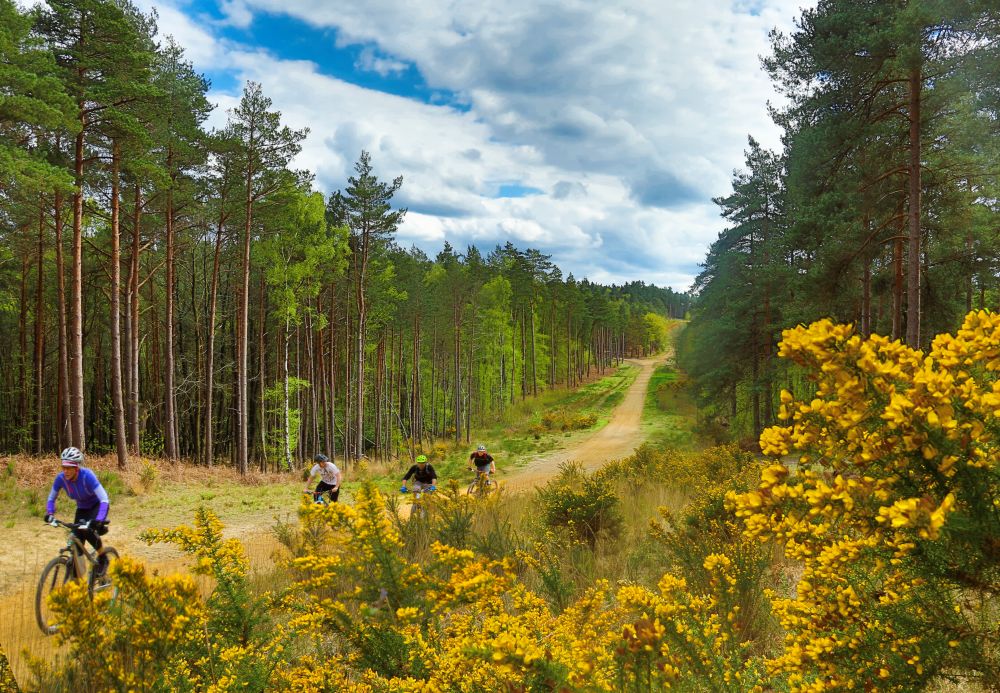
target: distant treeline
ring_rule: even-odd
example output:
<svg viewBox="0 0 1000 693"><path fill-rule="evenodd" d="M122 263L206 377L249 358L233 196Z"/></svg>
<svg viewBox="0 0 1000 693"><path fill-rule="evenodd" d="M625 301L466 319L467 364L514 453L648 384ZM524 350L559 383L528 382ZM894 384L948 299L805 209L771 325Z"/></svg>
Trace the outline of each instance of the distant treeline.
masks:
<svg viewBox="0 0 1000 693"><path fill-rule="evenodd" d="M857 2L850 0L821 0L815 8L803 11L792 34L772 33L772 51L763 63L788 104L773 110L774 120L784 131L782 152L770 152L750 138L745 170L734 173L732 192L716 201L729 224L712 246L695 286L697 304L681 350L683 364L697 385L703 406L740 435L755 436L773 421L780 387L793 377L775 362L781 329L826 316L855 325L861 334L881 333L922 348L939 332L955 330L963 315L973 309L999 307L1000 248L1000 7L994 2L963 1Z"/></svg>
<svg viewBox="0 0 1000 693"><path fill-rule="evenodd" d="M326 197L313 189L311 173L288 168L308 132L289 129L256 83L249 83L224 129L206 131L208 85L175 42L157 43L155 21L124 0L51 0L25 13L9 0L0 0L0 347L0 450L43 453L71 444L92 451L117 450L121 465L135 452L271 468L320 450L350 459L409 454L422 442L441 436L468 440L471 427L545 387L572 386L623 357L661 348L666 317L684 317L689 296L637 282L610 288L564 276L546 254L508 244L488 250L444 248L432 259L393 240L406 211L391 204L403 180L379 181L369 155L362 151L346 188Z"/></svg>

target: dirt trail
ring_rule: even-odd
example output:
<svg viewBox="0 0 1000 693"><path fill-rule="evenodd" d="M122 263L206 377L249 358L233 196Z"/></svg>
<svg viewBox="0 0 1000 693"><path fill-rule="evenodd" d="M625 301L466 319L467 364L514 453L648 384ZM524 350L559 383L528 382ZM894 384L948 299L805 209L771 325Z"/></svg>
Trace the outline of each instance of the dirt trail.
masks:
<svg viewBox="0 0 1000 693"><path fill-rule="evenodd" d="M564 462L579 461L587 471L593 471L610 460L626 457L645 440L640 424L648 385L655 368L667 359L661 355L652 358L642 359L628 359L627 362L638 367L639 373L627 392L622 403L616 408L609 423L599 430L581 439L574 441L568 448L544 454L533 460L525 467L506 475L500 475L502 485L512 491L519 491L540 485L558 473L559 466Z"/></svg>
<svg viewBox="0 0 1000 693"><path fill-rule="evenodd" d="M16 675L24 677L27 673L20 653L26 648L36 656L51 657L55 652L53 639L43 637L34 622L34 596L37 578L44 564L58 551L62 537L37 519L20 521L6 531L6 547L0 554L0 643L6 652ZM645 440L640 424L648 385L653 372L668 357L660 355L655 358L627 360L640 371L606 426L574 441L566 448L542 454L521 468L499 476L503 486L512 491L523 491L542 484L555 475L563 462L578 461L590 472L610 460L627 456ZM139 528L127 529L119 523L109 537L120 552L142 560L152 569L162 574L183 571L187 563L178 550L166 545L149 546L138 540ZM266 566L276 545L269 522L261 523L261 518L235 513L229 517L224 511L221 515L226 527L225 536L243 539L253 565ZM298 484L289 484L290 490Z"/></svg>

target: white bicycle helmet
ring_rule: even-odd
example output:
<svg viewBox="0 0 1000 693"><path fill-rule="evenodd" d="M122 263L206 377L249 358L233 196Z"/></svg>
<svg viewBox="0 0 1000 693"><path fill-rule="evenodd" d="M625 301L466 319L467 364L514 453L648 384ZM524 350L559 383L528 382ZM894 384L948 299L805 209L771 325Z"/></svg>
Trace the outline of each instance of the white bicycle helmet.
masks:
<svg viewBox="0 0 1000 693"><path fill-rule="evenodd" d="M84 455L77 447L68 447L62 451L60 456L63 466L79 467L84 460Z"/></svg>
<svg viewBox="0 0 1000 693"><path fill-rule="evenodd" d="M478 452L485 452L486 450L486 446L484 445L479 445L477 449Z"/></svg>

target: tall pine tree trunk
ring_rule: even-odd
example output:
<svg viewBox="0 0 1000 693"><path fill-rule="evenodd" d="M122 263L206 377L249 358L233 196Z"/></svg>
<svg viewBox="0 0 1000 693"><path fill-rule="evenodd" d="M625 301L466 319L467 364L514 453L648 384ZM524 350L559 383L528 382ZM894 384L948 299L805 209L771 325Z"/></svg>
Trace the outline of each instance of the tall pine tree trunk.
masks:
<svg viewBox="0 0 1000 693"><path fill-rule="evenodd" d="M249 455L248 368L248 332L250 277L250 254L253 204L253 166L248 164L245 177L246 191L243 244L242 248L240 297L237 318L236 372L237 384L236 413L236 464L241 474L245 475L248 470ZM248 150L253 150L253 137Z"/></svg>
<svg viewBox="0 0 1000 693"><path fill-rule="evenodd" d="M921 297L920 285L921 281L920 260L921 234L920 222L921 210L921 95L922 81L921 70L919 66L912 68L909 78L909 191L908 216L907 295L907 321L906 342L912 348L917 349L920 343Z"/></svg>
<svg viewBox="0 0 1000 693"><path fill-rule="evenodd" d="M35 375L34 412L35 455L41 455L44 447L43 432L43 418L44 374L45 357L44 344L44 275L45 197L40 195L39 206L38 243L37 252L35 324L34 339L34 365Z"/></svg>
<svg viewBox="0 0 1000 693"><path fill-rule="evenodd" d="M207 338L206 357L205 400L204 422L205 440L205 462L208 467L213 466L214 458L214 437L213 414L215 349L216 318L218 289L224 220L224 212L220 212L220 217L216 226L216 235L209 298L208 331Z"/></svg>
<svg viewBox="0 0 1000 693"><path fill-rule="evenodd" d="M139 331L140 283L139 278L140 268L142 197L140 184L136 182L134 196L132 239L130 262L129 291L128 292L130 305L127 318L129 323L127 352L128 356L126 367L129 371L128 384L128 431L129 445L133 454L138 454L140 445L140 418L139 414L140 378L140 344Z"/></svg>
<svg viewBox="0 0 1000 693"><path fill-rule="evenodd" d="M116 449L118 468L123 470L128 466L127 444L122 387L121 318L120 215L120 187L119 180L120 158L120 144L115 139L112 144L111 201L111 286L110 290L111 304L111 356L112 400Z"/></svg>
<svg viewBox="0 0 1000 693"><path fill-rule="evenodd" d="M65 279L62 230L63 226L62 193L57 190L54 196L54 216L57 282L58 296L57 302L59 329L59 391L57 420L59 429L58 434L59 448L69 445L72 438L71 434L70 415L71 410L69 384L69 353Z"/></svg>
<svg viewBox="0 0 1000 693"><path fill-rule="evenodd" d="M85 160L84 145L84 134L87 124L84 109L84 104L80 102L79 107L81 129L75 139L74 160L75 183L73 197L73 226L71 280L71 293L69 339L69 379L71 444L82 450L86 448L84 397L83 296L82 274L83 254L83 232L84 164Z"/></svg>
<svg viewBox="0 0 1000 693"><path fill-rule="evenodd" d="M454 311L455 325L455 402L454 406L455 422L455 443L462 443L462 311L456 302Z"/></svg>
<svg viewBox="0 0 1000 693"><path fill-rule="evenodd" d="M174 234L173 179L167 191L166 219L165 300L166 317L165 330L164 398L165 402L164 441L164 450L167 458L172 461L178 460L178 447L176 433L175 389L174 378L175 365L174 354L174 300L175 289ZM172 168L172 152L167 159L168 170Z"/></svg>

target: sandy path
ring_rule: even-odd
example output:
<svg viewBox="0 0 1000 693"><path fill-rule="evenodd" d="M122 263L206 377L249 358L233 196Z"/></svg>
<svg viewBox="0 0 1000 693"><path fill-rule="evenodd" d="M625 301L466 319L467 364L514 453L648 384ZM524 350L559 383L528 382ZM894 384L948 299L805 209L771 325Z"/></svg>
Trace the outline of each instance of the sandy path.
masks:
<svg viewBox="0 0 1000 693"><path fill-rule="evenodd" d="M645 436L640 425L648 385L655 368L667 359L661 355L653 358L626 360L639 368L639 373L607 425L591 434L576 441L567 448L544 454L530 461L526 467L517 470L508 475L501 475L501 483L510 490L519 491L540 485L558 473L559 466L565 462L576 461L581 463L586 470L593 471L608 461L629 456L644 440Z"/></svg>
<svg viewBox="0 0 1000 693"><path fill-rule="evenodd" d="M22 521L6 531L6 547L0 556L0 641L18 677L26 674L20 651L26 649L36 656L50 657L54 655L53 639L43 637L34 622L34 593L40 569L60 548L63 536L36 519ZM502 485L511 491L523 491L542 484L558 473L559 465L569 461L578 461L590 472L608 461L627 456L645 440L641 420L648 385L654 369L667 359L663 354L653 358L626 360L639 368L639 373L606 426L575 440L566 448L541 454L513 472L500 475ZM164 545L149 546L138 540L138 528L128 530L119 525L107 538L123 553L142 560L162 574L185 570L186 561L175 547ZM267 565L276 543L270 531L271 522L237 513L230 517L220 513L226 526L225 535L243 540L253 565Z"/></svg>

